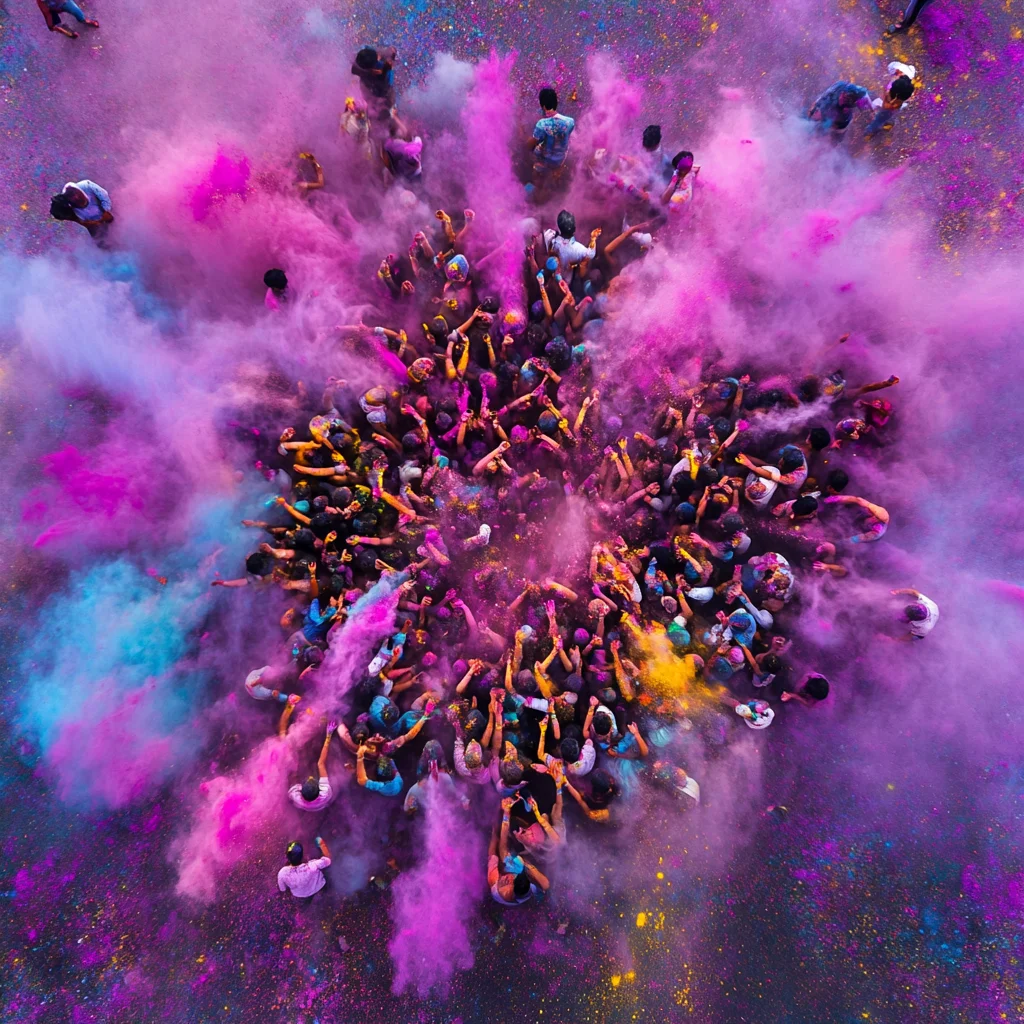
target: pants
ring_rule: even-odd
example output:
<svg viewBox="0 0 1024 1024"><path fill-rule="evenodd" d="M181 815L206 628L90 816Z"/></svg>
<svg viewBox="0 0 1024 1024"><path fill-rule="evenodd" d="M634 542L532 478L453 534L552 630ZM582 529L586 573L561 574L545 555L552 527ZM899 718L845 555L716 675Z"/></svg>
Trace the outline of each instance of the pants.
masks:
<svg viewBox="0 0 1024 1024"><path fill-rule="evenodd" d="M76 3L72 0L65 0L57 11L51 11L53 18L54 24L59 24L60 22L58 11L62 13L71 14L79 23L85 23L86 17L84 13Z"/></svg>
<svg viewBox="0 0 1024 1024"><path fill-rule="evenodd" d="M899 30L905 30L910 28L915 22L918 16L931 0L910 0L899 26Z"/></svg>
<svg viewBox="0 0 1024 1024"><path fill-rule="evenodd" d="M866 130L866 135L872 136L880 131L887 125L891 124L897 111L883 108L878 110Z"/></svg>

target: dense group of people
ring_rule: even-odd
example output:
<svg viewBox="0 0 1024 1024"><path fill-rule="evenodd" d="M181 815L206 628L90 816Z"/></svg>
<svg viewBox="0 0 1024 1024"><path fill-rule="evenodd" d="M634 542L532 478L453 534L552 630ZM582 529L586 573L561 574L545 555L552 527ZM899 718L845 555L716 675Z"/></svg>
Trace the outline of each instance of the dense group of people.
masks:
<svg viewBox="0 0 1024 1024"><path fill-rule="evenodd" d="M609 311L639 297L622 285L621 269L685 227L701 171L689 149L665 150L660 125L648 125L633 152L596 151L577 162L607 209L602 223L578 240L576 216L564 208L526 242L515 301L489 293L470 256L476 216L465 209L459 228L444 209L416 233L403 257L385 256L377 269L380 323L341 325L332 332L338 345L382 374L378 386L357 390L331 377L318 406L304 392L308 418L287 428L262 464L288 473L291 489L272 500L265 518L244 523L263 534L238 578L213 580L218 587L281 586L294 601L281 619L282 657L249 672L244 685L252 699L282 704L277 730L284 738L296 711L311 705L324 723L316 771L280 795L303 813L322 815L344 781L328 767L335 737L367 799L393 799L413 816L440 799L482 818L490 830L487 883L498 903L516 905L549 888L575 825L612 826L643 787L654 787L687 808L701 803L693 752L728 742L723 722L763 731L784 702L812 707L831 696L828 678L794 659L789 634L807 575L842 579L861 545L881 541L891 520L879 497L860 497L850 452L868 455L885 441L894 407L880 393L900 383L896 377L850 387L841 370L758 376L750 365L674 386L638 429L630 429L596 384ZM361 95L347 99L340 126L350 145L374 162L386 186L419 187L424 143L397 114L393 50L365 47L351 64ZM557 91L544 87L530 144L529 191L541 210L563 188L575 120L560 112ZM383 602L395 610L380 647L352 652L361 667L338 706L320 707L316 682L335 643L351 643L345 626ZM75 220L100 237L112 219L110 197L85 179L67 185L51 204L54 217ZM300 840L289 843L278 886L306 899L322 889L331 854L317 834L318 859L307 859ZM817 100L809 114L835 131L844 130L857 107L872 107L866 89L840 81ZM884 127L913 92L914 68L896 63L869 132ZM939 617L935 603L915 590L904 590L906 637L925 637ZM551 559L553 524L569 519L590 553L583 559ZM277 316L292 301L287 265L264 274L266 316ZM324 188L324 170L312 154L303 152L302 190ZM75 5L40 3L51 18ZM535 566L559 562L562 572L543 575ZM814 424L787 433L784 421Z"/></svg>
<svg viewBox="0 0 1024 1024"><path fill-rule="evenodd" d="M751 731L769 727L781 702L813 706L830 697L830 682L821 672L796 669L788 637L804 574L844 577L859 545L881 541L890 519L882 504L854 494L844 455L882 445L894 409L879 393L899 383L896 377L849 388L841 370L755 380L743 370L680 386L641 430L627 431L594 384L608 303L624 261L643 258L659 233L677 231L699 172L689 151L664 152L660 126L650 125L632 154L593 153L580 163L624 228L604 244L600 226L579 241L574 213L563 208L552 226L528 239L522 265L522 306L504 303L479 285L466 251L476 218L467 209L459 229L443 209L414 236L406 258L383 258L378 271L382 325L339 325L337 342L383 372L380 385L357 391L332 378L309 420L286 428L266 466L288 471L292 491L275 499L268 519L245 523L267 535L246 561L246 576L216 585L278 584L298 601L281 620L287 659L250 671L245 686L252 698L282 703L278 729L283 737L298 706L317 703L317 676L348 623L381 600L395 601L390 633L378 649L366 649L340 707L316 708L328 720L316 772L281 796L303 811L321 814L338 792L326 760L335 735L358 786L417 815L431 799L448 800L492 823L486 878L495 901L515 905L548 888L573 822L614 825L623 804L651 785L691 808L701 801L687 752L725 741L723 708ZM366 129L353 144L377 149L387 180L415 180L422 146L394 113L393 52L367 49L353 63L364 93L345 107ZM556 91L543 89L529 189L547 195L558 189L575 121L559 114ZM559 576L537 574L555 523L571 506L584 511L576 529L590 544L589 557ZM321 888L330 859L319 836L320 858L306 862L300 842L290 843L278 885L306 897ZM907 637L925 637L939 612L926 596L907 590ZM274 267L264 277L268 310L289 302L288 272ZM813 406L816 423L793 436L779 430L779 411Z"/></svg>

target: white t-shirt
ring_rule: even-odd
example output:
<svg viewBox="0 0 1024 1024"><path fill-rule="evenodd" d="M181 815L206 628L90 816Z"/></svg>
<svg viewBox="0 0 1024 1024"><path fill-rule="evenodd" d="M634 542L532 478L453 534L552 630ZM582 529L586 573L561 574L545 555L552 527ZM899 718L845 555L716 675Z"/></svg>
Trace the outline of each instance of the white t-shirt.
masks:
<svg viewBox="0 0 1024 1024"><path fill-rule="evenodd" d="M109 195L104 189L88 179L65 183L64 190L72 187L82 192L89 201L87 207L75 210L79 218L86 221L99 219L103 213L111 211L111 203Z"/></svg>
<svg viewBox="0 0 1024 1024"><path fill-rule="evenodd" d="M684 794L696 804L700 804L700 787L696 780L687 774L687 781L685 785L681 787L676 787L677 792Z"/></svg>
<svg viewBox="0 0 1024 1024"><path fill-rule="evenodd" d="M306 801L301 792L302 784L295 784L289 788L288 795L294 805L300 809L312 812L321 810L332 801L334 794L329 778L325 776L320 776L318 786L318 796L312 801Z"/></svg>
<svg viewBox="0 0 1024 1024"><path fill-rule="evenodd" d="M596 760L596 751L593 740L588 738L581 749L579 759L574 762L564 764L564 770L570 778L578 779L589 773L594 767ZM545 763L549 769L554 762L559 760L550 754L545 754Z"/></svg>
<svg viewBox="0 0 1024 1024"><path fill-rule="evenodd" d="M776 467L768 466L758 467L772 476L770 480L752 472L748 474L745 483L745 493L747 500L757 508L764 508L769 504L778 486L778 481L782 474Z"/></svg>
<svg viewBox="0 0 1024 1024"><path fill-rule="evenodd" d="M774 711L770 706L763 712L758 713L756 720L751 718L747 718L741 714L742 720L747 727L754 730L759 730L766 729L772 722L774 718ZM741 709L745 705L740 705L736 710L739 715Z"/></svg>
<svg viewBox="0 0 1024 1024"><path fill-rule="evenodd" d="M327 857L321 857L296 866L288 865L281 868L278 874L278 886L281 893L289 889L295 897L309 897L321 890L326 883L322 871L330 866L331 860Z"/></svg>
<svg viewBox="0 0 1024 1024"><path fill-rule="evenodd" d="M909 622L909 631L916 638L923 638L928 635L937 623L939 616L939 609L936 603L923 595L919 595L915 602L924 606L928 613L926 619Z"/></svg>
<svg viewBox="0 0 1024 1024"><path fill-rule="evenodd" d="M565 238L552 229L548 229L544 233L545 242L552 255L556 256L559 261L561 274L570 282L572 266L586 259L593 259L596 254L596 247L589 247L579 242L574 238Z"/></svg>

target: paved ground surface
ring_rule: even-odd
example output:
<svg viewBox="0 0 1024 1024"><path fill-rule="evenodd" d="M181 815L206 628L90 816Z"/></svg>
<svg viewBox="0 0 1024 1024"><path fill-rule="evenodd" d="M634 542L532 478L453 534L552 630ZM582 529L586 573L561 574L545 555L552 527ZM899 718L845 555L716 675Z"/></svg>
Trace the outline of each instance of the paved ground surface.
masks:
<svg viewBox="0 0 1024 1024"><path fill-rule="evenodd" d="M35 752L5 725L2 759L4 928L0 940L3 1019L11 1021L223 1021L574 1022L588 1021L965 1022L1024 1020L1020 822L1024 783L1022 763L937 751L934 764L901 765L897 713L892 750L866 777L856 728L837 720L826 737L771 729L763 754L769 799L789 814L749 807L750 830L726 851L694 821L684 850L666 847L659 821L650 821L627 843L630 864L647 867L647 884L589 914L556 903L519 916L485 906L474 924L475 965L429 1001L391 994L386 888L375 885L302 916L288 903L265 897L267 863L236 874L226 898L203 912L177 902L166 846L175 834L176 797L170 791L143 808L100 815L62 809L35 773ZM885 166L916 161L914 216L932 216L935 254L965 264L1016 248L1022 223L1015 200L1024 185L1019 99L1024 78L1024 8L1019 1L978 5L937 0L909 37L883 38L894 7L853 0L821 4L675 3L381 3L322 6L315 23L358 40L394 41L401 51L401 83L420 80L440 50L470 60L513 47L525 96L540 78L557 82L568 112L586 111L589 97L580 62L593 49L609 49L647 88L646 107L674 137L701 137L717 85L743 84L770 119L842 75L877 86L889 58L907 58L921 67L925 87L896 130L863 158ZM87 162L96 181L125 144L119 123L148 124L148 87L161 92L160 111L175 81L174 32L170 32L165 63L127 76L113 63L131 61L129 7L93 5L105 28L73 52L45 32L31 2L0 12L3 244L31 255L63 242L45 215L44 198ZM10 652L30 611L22 597L40 566L31 557L8 553L1 645ZM245 65L244 34L295 12L246 8L220 22L226 66ZM598 872L615 870L606 850L582 849ZM4 680L9 713L22 681L11 669ZM85 96L75 88L80 67L93 83ZM8 517L15 514L15 494L0 497ZM166 13L187 23L193 15L186 6ZM216 756L231 760L230 737Z"/></svg>

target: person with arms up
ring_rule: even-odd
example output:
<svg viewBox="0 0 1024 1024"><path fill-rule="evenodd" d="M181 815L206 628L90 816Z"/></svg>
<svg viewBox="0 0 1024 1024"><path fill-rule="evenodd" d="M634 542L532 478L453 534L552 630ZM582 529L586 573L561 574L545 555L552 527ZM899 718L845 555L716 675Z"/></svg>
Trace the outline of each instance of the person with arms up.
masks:
<svg viewBox="0 0 1024 1024"><path fill-rule="evenodd" d="M320 811L332 801L334 795L327 770L327 760L331 739L337 727L337 721L331 720L327 725L325 738L317 765L318 777L309 776L302 784L295 784L289 788L288 793L291 802L300 809L308 811Z"/></svg>
<svg viewBox="0 0 1024 1024"><path fill-rule="evenodd" d="M288 864L280 869L277 877L278 887L281 892L290 890L295 898L310 899L325 886L326 880L323 873L332 863L327 845L321 837L317 836L314 842L322 855L318 858L303 862L304 851L301 844L296 841L290 843L286 850Z"/></svg>

